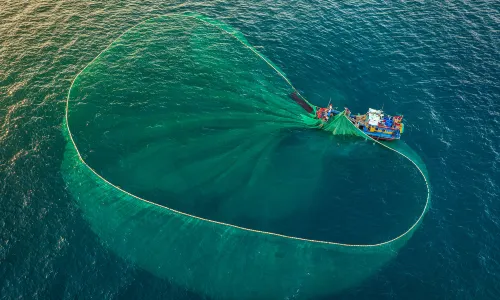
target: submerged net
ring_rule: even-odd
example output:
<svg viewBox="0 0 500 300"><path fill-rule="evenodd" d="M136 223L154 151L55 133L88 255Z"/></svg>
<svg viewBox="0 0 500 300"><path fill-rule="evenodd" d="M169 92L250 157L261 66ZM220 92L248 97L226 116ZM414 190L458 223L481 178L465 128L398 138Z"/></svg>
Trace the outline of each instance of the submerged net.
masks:
<svg viewBox="0 0 500 300"><path fill-rule="evenodd" d="M342 113L324 126L315 118L315 108L296 91L282 71L252 47L240 33L224 24L196 14L164 16L147 20L124 33L87 66L73 81L68 97L65 131L68 143L62 168L65 180L92 228L111 249L149 271L194 291L217 298L270 299L291 297L306 298L333 293L357 284L387 262L410 237L428 207L429 195L425 169L420 160L400 143L384 144L371 140L354 126Z"/></svg>

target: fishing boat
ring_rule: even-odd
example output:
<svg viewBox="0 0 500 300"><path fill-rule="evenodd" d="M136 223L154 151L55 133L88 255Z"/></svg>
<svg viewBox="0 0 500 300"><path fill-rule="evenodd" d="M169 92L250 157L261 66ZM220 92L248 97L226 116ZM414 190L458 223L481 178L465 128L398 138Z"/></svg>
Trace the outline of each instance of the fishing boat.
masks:
<svg viewBox="0 0 500 300"><path fill-rule="evenodd" d="M378 110L369 108L368 112L362 115L361 114L353 115L348 108L344 108L345 116L358 128L367 135L376 140L384 140L388 141L399 140L404 130L403 117L402 115L393 116L384 114L383 110ZM293 101L294 101L308 112L311 113L316 112L316 117L324 123L322 124L328 123L335 116L343 112L335 109L329 104L329 107L325 108L315 106L314 108L295 91L289 95Z"/></svg>
<svg viewBox="0 0 500 300"><path fill-rule="evenodd" d="M360 114L355 115L351 113L349 109L345 108L345 115L353 124L367 135L376 140L384 140L388 141L399 140L404 130L403 117L402 115L393 116L385 114L382 110L378 110L369 108L368 112L362 115ZM316 117L326 124L333 117L342 112L331 107L326 108L316 107Z"/></svg>

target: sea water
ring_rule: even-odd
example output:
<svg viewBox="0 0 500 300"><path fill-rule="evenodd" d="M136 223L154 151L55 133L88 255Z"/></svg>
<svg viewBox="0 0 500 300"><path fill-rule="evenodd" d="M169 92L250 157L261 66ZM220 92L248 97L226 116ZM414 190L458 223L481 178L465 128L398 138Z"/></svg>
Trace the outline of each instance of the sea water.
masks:
<svg viewBox="0 0 500 300"><path fill-rule="evenodd" d="M325 106L331 97L338 106L361 112L372 107L405 114L406 126L403 139L421 155L428 167L433 188L433 205L423 224L394 261L361 284L336 296L346 298L402 298L411 299L434 298L495 299L499 294L496 278L500 269L498 262L498 155L499 91L499 69L498 7L492 2L416 3L305 3L301 2L213 3L149 3L39 2L10 1L1 4L0 21L0 85L2 129L0 133L1 257L0 276L4 298L102 298L197 299L203 296L158 278L117 256L105 247L89 227L68 191L60 173L64 144L61 128L66 93L73 77L113 39L145 17L171 12L196 11L225 22L243 32L250 42L286 72L295 86L314 103Z"/></svg>

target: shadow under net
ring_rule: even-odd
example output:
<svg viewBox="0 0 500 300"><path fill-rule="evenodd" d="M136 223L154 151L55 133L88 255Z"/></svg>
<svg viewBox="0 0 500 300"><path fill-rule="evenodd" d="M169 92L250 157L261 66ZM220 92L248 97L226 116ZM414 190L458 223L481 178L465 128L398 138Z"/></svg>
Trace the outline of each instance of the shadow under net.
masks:
<svg viewBox="0 0 500 300"><path fill-rule="evenodd" d="M356 284L392 257L411 235L427 207L429 198L422 186L427 184L423 169L385 144L376 145L341 115L319 131L310 131L321 124L288 96L295 91L282 72L248 44L238 32L226 25L197 15L176 15L150 19L128 31L114 42L75 79L68 95L67 128L68 146L62 170L70 190L80 204L93 229L114 251L156 274L199 292L220 298L280 298L298 293L300 297L328 294Z"/></svg>

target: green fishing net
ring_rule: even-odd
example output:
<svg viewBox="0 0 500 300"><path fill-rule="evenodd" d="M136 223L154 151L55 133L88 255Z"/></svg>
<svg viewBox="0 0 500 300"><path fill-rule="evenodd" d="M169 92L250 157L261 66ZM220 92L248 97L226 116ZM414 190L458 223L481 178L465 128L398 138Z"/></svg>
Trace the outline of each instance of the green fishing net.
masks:
<svg viewBox="0 0 500 300"><path fill-rule="evenodd" d="M419 158L402 142L382 143L369 139L341 113L325 126L315 118L315 108L296 91L281 70L251 46L240 33L227 25L199 15L185 14L152 18L140 23L120 36L76 77L69 91L64 131L68 142L62 167L65 181L93 230L107 246L124 258L153 273L191 290L214 298L247 299L307 298L331 294L356 285L386 263L411 236L430 203L425 167Z"/></svg>

